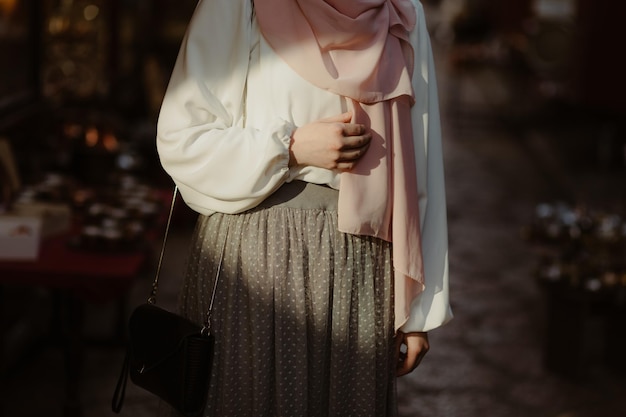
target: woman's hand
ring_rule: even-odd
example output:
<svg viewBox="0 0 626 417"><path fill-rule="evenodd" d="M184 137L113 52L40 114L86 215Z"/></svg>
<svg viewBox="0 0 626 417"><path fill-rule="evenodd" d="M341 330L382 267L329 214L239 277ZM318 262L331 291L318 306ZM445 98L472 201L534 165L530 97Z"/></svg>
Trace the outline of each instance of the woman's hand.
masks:
<svg viewBox="0 0 626 417"><path fill-rule="evenodd" d="M396 375L399 377L407 374L413 371L419 364L428 351L429 347L428 334L424 332L404 333L400 331L397 331L396 338L396 349L398 361L397 360Z"/></svg>
<svg viewBox="0 0 626 417"><path fill-rule="evenodd" d="M289 165L315 166L327 169L350 170L366 151L372 138L371 134L364 125L351 123L352 114L348 112L339 115L319 120L297 128L293 133L291 139Z"/></svg>

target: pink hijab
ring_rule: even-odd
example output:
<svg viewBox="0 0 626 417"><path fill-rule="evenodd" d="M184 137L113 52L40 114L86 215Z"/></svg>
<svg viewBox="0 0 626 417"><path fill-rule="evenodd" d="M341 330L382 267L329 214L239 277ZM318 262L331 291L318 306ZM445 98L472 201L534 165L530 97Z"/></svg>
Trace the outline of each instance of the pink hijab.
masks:
<svg viewBox="0 0 626 417"><path fill-rule="evenodd" d="M400 327L408 317L411 302L424 286L417 184L410 110L415 101L411 81L413 69L413 50L408 36L416 22L416 13L412 2L404 0L254 0L256 14L261 33L277 54L301 76L314 85L344 97L353 113L353 122L365 124L372 130L373 139L367 152L351 171L342 173L339 195L339 230L346 233L374 236L393 243L393 259L395 274L395 306L396 328Z"/></svg>

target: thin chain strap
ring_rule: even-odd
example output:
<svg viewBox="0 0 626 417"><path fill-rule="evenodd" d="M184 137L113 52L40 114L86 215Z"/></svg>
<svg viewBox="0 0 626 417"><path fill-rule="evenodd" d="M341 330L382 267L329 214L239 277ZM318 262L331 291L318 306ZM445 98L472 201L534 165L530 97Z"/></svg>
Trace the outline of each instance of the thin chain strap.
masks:
<svg viewBox="0 0 626 417"><path fill-rule="evenodd" d="M211 316L218 283L223 259L226 245L226 239L228 235L228 228L229 224L227 222L227 227L222 244L220 258L218 263L216 275L215 279L210 303L206 314L205 319L201 333L204 335L209 335L211 330Z"/></svg>
<svg viewBox="0 0 626 417"><path fill-rule="evenodd" d="M158 290L158 282L162 265L165 249L176 199L178 194L178 187L175 186L171 203L164 236L159 257L155 275L150 295L147 301L150 304L155 304ZM226 239L228 235L228 223L227 225L227 229L223 240L220 257L217 268L217 270L210 302L205 318L201 332L202 334L206 335L210 334L211 324L211 315L213 307L223 259L226 245Z"/></svg>
<svg viewBox="0 0 626 417"><path fill-rule="evenodd" d="M175 186L171 202L170 209L166 225L166 227L160 253L156 270L155 277L153 281L150 295L147 301L150 304L156 304L156 297L158 289L158 282L162 265L167 239L169 234L169 230L173 214L173 212L178 192L178 188L179 187Z"/></svg>

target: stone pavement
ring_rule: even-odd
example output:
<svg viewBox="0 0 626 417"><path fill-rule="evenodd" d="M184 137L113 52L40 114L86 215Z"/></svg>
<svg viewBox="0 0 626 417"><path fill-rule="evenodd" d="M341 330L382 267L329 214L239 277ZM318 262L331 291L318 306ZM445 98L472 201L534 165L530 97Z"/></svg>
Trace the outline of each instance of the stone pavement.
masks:
<svg viewBox="0 0 626 417"><path fill-rule="evenodd" d="M417 370L400 380L398 389L400 417L626 417L626 376L613 374L596 360L582 378L567 378L546 370L543 363L546 299L532 276L536 260L528 245L520 236L520 231L529 219L537 203L561 198L606 196L614 183L623 184L624 172L571 171L566 147L554 148L559 138L581 131L566 125L552 126L548 132L526 123L507 125L498 120L486 99L494 85L470 74L449 72L445 59L445 50L436 49L439 61L439 80L442 101L450 244L451 300L456 318L445 327L431 332L431 350ZM60 417L64 373L61 354L58 349L45 349L13 375L6 392L6 417ZM111 416L110 400L123 354L119 347L91 347L88 352L84 371L83 398L86 417ZM156 416L157 405L152 398L129 385L123 415L137 417ZM106 332L100 324L110 319L113 308L92 305L88 310L87 334ZM169 251L185 250L188 230L178 230L170 240ZM162 282L162 301L166 306L175 302L176 282ZM170 256L164 268L164 276L177 276L182 257ZM132 292L130 303L140 302L144 297L149 282L143 279ZM581 343L594 343L593 334L580 333ZM459 108L466 117L459 117Z"/></svg>

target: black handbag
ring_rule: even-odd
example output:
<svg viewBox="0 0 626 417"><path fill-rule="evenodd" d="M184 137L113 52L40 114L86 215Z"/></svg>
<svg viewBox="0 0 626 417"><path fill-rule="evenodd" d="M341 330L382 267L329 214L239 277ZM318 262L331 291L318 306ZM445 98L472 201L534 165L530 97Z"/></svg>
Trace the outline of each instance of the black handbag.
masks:
<svg viewBox="0 0 626 417"><path fill-rule="evenodd" d="M170 405L184 416L191 417L199 416L205 408L210 379L214 345L214 337L211 333L210 323L212 308L224 251L223 246L210 303L203 326L197 324L181 316L156 306L156 296L160 271L166 242L177 192L175 188L156 274L148 302L136 307L129 318L128 329L128 343L121 373L112 399L112 410L116 413L120 412L123 404L128 376L135 385L152 393Z"/></svg>

